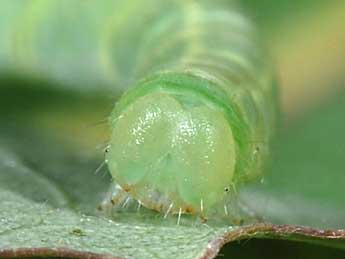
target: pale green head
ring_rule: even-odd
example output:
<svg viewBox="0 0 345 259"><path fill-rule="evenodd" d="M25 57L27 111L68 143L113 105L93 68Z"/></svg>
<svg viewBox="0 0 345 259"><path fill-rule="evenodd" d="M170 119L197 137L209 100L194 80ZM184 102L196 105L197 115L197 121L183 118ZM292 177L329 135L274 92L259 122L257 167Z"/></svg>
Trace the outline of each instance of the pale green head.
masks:
<svg viewBox="0 0 345 259"><path fill-rule="evenodd" d="M181 207L184 212L199 213L203 214L209 211L227 196L227 192L233 180L235 167L235 145L231 128L222 111L213 107L199 97L180 95L157 89L147 94L137 98L119 112L113 113L111 120L112 129L109 151L105 156L111 173L115 181L121 185L134 198L141 201L147 207L164 211L173 203L172 212L178 212Z"/></svg>

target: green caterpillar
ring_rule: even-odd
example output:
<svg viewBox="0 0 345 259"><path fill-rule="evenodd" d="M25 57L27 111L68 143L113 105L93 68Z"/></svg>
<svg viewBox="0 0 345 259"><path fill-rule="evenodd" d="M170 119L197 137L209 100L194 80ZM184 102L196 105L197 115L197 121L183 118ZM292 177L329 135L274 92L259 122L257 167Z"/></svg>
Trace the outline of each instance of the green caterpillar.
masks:
<svg viewBox="0 0 345 259"><path fill-rule="evenodd" d="M5 40L0 41L0 67L29 70L55 79L82 85L84 89L99 84L125 89L129 87L118 102L110 116L111 137L105 159L115 183L111 196L112 202L118 205L133 199L148 208L159 211L166 215L188 213L205 218L222 216L235 217L237 204L236 188L251 180L260 179L270 157L270 147L275 131L277 112L277 91L270 58L262 46L251 23L235 8L211 1L149 0L115 1L105 0L95 2L58 0L14 1L2 1L6 15L1 18L6 22L0 23Z"/></svg>
<svg viewBox="0 0 345 259"><path fill-rule="evenodd" d="M113 200L117 205L132 198L147 207L168 214L190 213L206 218L221 215L234 217L237 204L235 192L237 186L249 180L257 179L262 175L269 157L271 141L275 130L277 106L276 88L269 58L261 46L250 23L236 11L225 10L195 1L172 1L164 15L157 15L143 35L138 32L138 48L134 50L136 55L133 72L140 80L124 94L116 104L110 117L111 137L106 154L106 162L117 185L113 194ZM125 26L120 28L115 27L112 44L118 53L123 38L117 39L115 34L122 30L127 30ZM122 66L114 57L113 68ZM138 12L141 8L133 5L131 11ZM145 1L153 4L158 1ZM151 9L148 3L148 14Z"/></svg>

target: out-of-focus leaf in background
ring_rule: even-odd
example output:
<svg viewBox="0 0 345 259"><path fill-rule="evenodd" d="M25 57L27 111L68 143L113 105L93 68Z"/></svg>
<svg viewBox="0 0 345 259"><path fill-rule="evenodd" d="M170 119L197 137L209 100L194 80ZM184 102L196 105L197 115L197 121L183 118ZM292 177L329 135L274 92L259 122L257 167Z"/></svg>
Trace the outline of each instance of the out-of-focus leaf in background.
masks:
<svg viewBox="0 0 345 259"><path fill-rule="evenodd" d="M106 172L93 173L102 160L102 150L107 140L107 128L104 122L119 92L113 85L113 79L103 72L98 56L100 52L94 50L95 40L102 36L99 29L104 21L100 17L112 16L119 2L103 1L98 13L93 11L94 3L63 1L55 7L53 1L38 1L34 6L27 2L24 7L22 1L0 1L0 45L0 195L1 199L0 226L0 250L12 248L63 247L80 251L121 256L194 258L207 254L209 242L220 237L226 230L230 234L237 229L180 227L158 224L161 220L138 223L138 219L130 223L122 222L118 223L96 216L96 209L110 181ZM343 1L287 1L242 1L244 8L258 25L275 59L277 70L280 77L283 114L287 118L276 143L272 171L266 175L262 185L248 187L241 195L248 206L267 221L278 224L304 225L319 228L345 229L345 199L343 187L345 183L345 123L343 112L345 108L345 78L343 72L345 68L345 35L344 24L345 6ZM272 248L271 257L278 257L277 247L283 249L285 258L300 256L304 258L331 258L343 256L345 252L308 245L262 241L258 242L247 241L237 247L230 245L220 252L234 258L259 257L258 252ZM31 39L31 32L37 22L50 38ZM268 233L263 237L296 239L315 243L311 237L294 237ZM61 16L49 13L70 4L70 13ZM336 247L344 247L344 241L330 240L329 236L323 244ZM26 57L15 64L9 62L8 54ZM14 46L9 43L10 36L17 37ZM50 28L60 30L59 34L48 33ZM81 33L75 33L75 28L87 28ZM137 247L129 243L136 237ZM56 35L67 37L64 41ZM57 52L57 42L62 44ZM27 12L36 12L33 17ZM263 258L269 258L267 252ZM259 232L254 237L261 237Z"/></svg>
<svg viewBox="0 0 345 259"><path fill-rule="evenodd" d="M336 95L339 91L343 92L345 87L343 72L345 65L345 38L344 25L345 5L344 1L339 0L331 1L313 1L309 0L295 1L282 0L278 1L252 1L242 0L243 4L248 7L249 12L262 31L265 36L267 44L270 48L276 61L278 73L280 77L282 95L281 95L283 111L291 117L294 117L306 110L309 110L321 103L326 99Z"/></svg>

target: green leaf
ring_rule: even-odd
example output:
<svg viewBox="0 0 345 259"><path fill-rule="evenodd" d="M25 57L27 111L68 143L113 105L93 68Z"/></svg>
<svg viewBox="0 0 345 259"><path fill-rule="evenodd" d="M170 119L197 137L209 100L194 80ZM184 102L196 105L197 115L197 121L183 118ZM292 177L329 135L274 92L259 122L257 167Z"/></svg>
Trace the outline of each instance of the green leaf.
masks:
<svg viewBox="0 0 345 259"><path fill-rule="evenodd" d="M0 256L19 257L30 254L48 256L59 256L87 258L90 254L138 258L200 258L212 258L226 242L248 238L279 238L319 243L330 246L345 248L345 230L326 231L288 225L273 225L269 223L238 227L208 226L194 222L176 226L176 218L163 220L162 215L156 214L145 216L145 213L125 213L116 218L108 219L96 213L96 209L109 183L109 178L105 178L100 174L94 175L94 169L100 161L96 158L88 157L83 153L76 152L70 147L28 127L22 130L17 127L15 131L9 122L2 121L0 160L0 242ZM305 135L310 136L311 143L324 146L321 163L327 161L334 166L328 176L337 187L345 183L338 175L344 163L332 154L336 142L331 141L331 136L337 142L342 131L339 121L344 107L344 99L340 99L309 118L282 135L272 176L266 177L264 187L255 187L255 196L250 196L251 192L244 193L253 200L246 203L253 209L262 208L255 212L276 223L304 224L322 229L330 227L342 228L343 209L340 201L343 197L341 189L337 192L330 192L320 183L313 189L302 188L298 193L295 180L302 171L296 171L294 177L288 177L293 156L285 154L294 146L297 150L289 151L295 153L303 170L315 177L324 173L324 169L307 171L304 167L315 162L307 151L315 150L314 146L305 144L303 140ZM309 194L320 190L320 197L315 197L315 204L321 210L324 205L317 200L326 200L331 205L316 215L308 206L295 206L283 201L277 206L280 197L289 197L295 201L308 201ZM327 125L324 130L333 134L322 141L314 142L314 138L318 139L326 133L321 130L315 130L315 125ZM308 186L311 178L300 176L299 185ZM291 206L286 209L281 213L281 206ZM293 195L285 196L290 188ZM266 202L262 207L253 205ZM325 222L325 215L332 215ZM340 220L333 221L334 217ZM265 196L270 198L261 199Z"/></svg>
<svg viewBox="0 0 345 259"><path fill-rule="evenodd" d="M36 204L20 196L8 191L0 191L1 205L2 209L0 213L1 224L0 229L0 256L16 249L37 249L37 256L44 250L51 250L50 255L63 255L67 256L66 251L70 251L70 254L78 252L86 258L89 253L136 258L166 258L171 256L189 258L198 258L206 248L210 239L216 235L213 230L206 227L195 228L170 226L160 226L140 223L135 221L131 223L119 223L104 218L87 216L68 210L54 209L46 204ZM55 248L55 254L51 251Z"/></svg>

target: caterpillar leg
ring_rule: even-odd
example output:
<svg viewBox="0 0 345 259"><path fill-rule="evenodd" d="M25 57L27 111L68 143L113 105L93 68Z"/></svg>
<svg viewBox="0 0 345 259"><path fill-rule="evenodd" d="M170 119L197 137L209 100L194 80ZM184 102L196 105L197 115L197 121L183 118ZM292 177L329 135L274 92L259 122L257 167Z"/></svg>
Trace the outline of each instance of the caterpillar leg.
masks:
<svg viewBox="0 0 345 259"><path fill-rule="evenodd" d="M249 224L257 222L261 222L264 220L258 216L245 202L240 199L236 199L236 201L231 201L223 204L223 218L226 222L230 222L235 225L240 225ZM220 210L218 214L221 214Z"/></svg>
<svg viewBox="0 0 345 259"><path fill-rule="evenodd" d="M117 211L124 210L131 206L131 205L135 203L140 205L141 203L131 198L128 192L124 191L121 186L115 183L111 184L110 188L101 204L99 205L98 209L103 212L107 215L111 215L113 211Z"/></svg>
<svg viewBox="0 0 345 259"><path fill-rule="evenodd" d="M157 211L146 208L141 201L135 199L130 196L129 192L125 191L119 184L113 183L110 187L103 200L98 207L99 212L107 217L114 217L115 213L127 212L134 213L138 212L143 208L145 212L152 212L157 213ZM176 224L179 225L184 214L182 208L178 208L178 213L172 213L173 208L175 203L171 203L164 212L162 219L166 220L171 221L171 219L176 219ZM158 203L162 201L164 197L156 193L154 196ZM147 214L152 215L153 214Z"/></svg>

